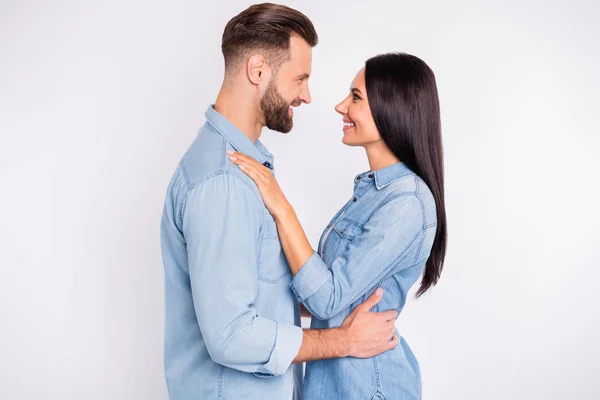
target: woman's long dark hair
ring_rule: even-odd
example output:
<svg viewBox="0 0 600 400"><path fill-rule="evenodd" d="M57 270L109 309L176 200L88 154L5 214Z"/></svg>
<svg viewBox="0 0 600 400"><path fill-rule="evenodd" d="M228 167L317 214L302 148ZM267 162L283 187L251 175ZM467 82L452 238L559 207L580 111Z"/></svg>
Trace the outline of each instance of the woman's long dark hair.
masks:
<svg viewBox="0 0 600 400"><path fill-rule="evenodd" d="M366 90L371 111L376 125L382 138L392 152L427 184L435 199L437 214L437 229L430 255L427 261L421 284L416 296L420 296L439 280L446 252L447 232L444 191L443 155L442 148L440 110L437 88L434 74L424 61L414 56L403 53L388 53L371 58L366 62L365 73Z"/></svg>

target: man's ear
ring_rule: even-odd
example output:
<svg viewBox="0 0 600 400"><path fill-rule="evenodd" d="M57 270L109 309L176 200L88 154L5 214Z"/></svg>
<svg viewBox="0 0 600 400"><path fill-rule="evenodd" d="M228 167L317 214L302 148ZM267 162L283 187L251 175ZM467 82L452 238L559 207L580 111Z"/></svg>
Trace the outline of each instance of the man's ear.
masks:
<svg viewBox="0 0 600 400"><path fill-rule="evenodd" d="M251 82L256 85L260 84L260 83L264 78L267 66L264 57L260 55L254 55L249 58L247 65L247 71L248 77Z"/></svg>

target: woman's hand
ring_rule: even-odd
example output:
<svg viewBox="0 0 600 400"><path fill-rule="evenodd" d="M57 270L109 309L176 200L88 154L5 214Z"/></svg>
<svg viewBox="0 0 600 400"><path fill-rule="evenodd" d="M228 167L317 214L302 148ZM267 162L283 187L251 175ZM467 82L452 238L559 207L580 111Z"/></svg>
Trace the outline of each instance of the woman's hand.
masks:
<svg viewBox="0 0 600 400"><path fill-rule="evenodd" d="M251 157L237 152L227 151L230 161L235 164L256 183L265 205L275 220L281 244L286 256L291 271L294 276L313 254L314 252L291 205L287 200L270 170Z"/></svg>
<svg viewBox="0 0 600 400"><path fill-rule="evenodd" d="M255 182L263 199L265 205L271 214L276 219L279 217L284 216L291 210L291 206L283 193L270 169L261 164L253 158L244 154L232 151L227 151L230 161L239 166L239 168Z"/></svg>

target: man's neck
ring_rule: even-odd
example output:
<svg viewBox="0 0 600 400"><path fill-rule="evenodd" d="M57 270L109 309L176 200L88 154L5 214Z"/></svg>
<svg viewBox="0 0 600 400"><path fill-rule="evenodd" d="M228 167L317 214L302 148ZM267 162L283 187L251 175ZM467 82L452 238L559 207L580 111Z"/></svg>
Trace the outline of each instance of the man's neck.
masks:
<svg viewBox="0 0 600 400"><path fill-rule="evenodd" d="M221 88L214 106L214 109L239 129L254 143L258 140L261 134L263 125L259 121L257 117L257 107L249 100L247 95L240 93L236 93L232 89Z"/></svg>

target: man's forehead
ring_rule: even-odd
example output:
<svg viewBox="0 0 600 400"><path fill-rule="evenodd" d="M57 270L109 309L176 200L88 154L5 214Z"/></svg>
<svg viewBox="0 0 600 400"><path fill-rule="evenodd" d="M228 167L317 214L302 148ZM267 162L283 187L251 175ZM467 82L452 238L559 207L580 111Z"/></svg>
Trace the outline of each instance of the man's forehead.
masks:
<svg viewBox="0 0 600 400"><path fill-rule="evenodd" d="M290 59L283 65L293 70L291 73L302 75L310 75L311 71L312 53L312 47L302 39L292 36L290 44Z"/></svg>

